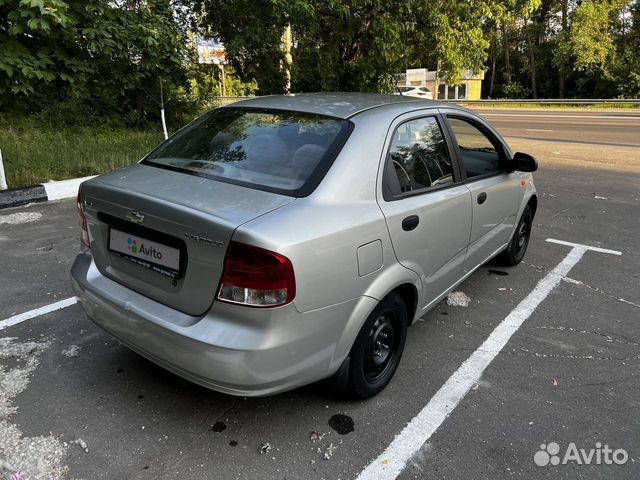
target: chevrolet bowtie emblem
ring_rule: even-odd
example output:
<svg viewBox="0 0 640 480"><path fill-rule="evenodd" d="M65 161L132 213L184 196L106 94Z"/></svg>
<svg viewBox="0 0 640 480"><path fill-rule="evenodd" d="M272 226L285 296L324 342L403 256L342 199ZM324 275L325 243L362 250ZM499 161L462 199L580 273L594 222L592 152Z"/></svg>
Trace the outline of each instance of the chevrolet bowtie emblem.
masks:
<svg viewBox="0 0 640 480"><path fill-rule="evenodd" d="M139 212L135 211L132 211L127 214L125 218L130 221L136 223L141 223L144 219L144 215Z"/></svg>

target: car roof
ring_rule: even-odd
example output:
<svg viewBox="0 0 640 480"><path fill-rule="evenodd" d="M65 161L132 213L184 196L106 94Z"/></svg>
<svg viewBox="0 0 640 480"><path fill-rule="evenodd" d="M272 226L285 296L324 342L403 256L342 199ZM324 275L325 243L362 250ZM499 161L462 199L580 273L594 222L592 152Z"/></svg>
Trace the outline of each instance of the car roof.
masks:
<svg viewBox="0 0 640 480"><path fill-rule="evenodd" d="M365 111L390 105L405 104L408 109L421 108L436 108L444 105L434 100L418 99L414 97L404 97L400 95L391 95L371 93L351 92L323 92L321 93L308 93L281 95L273 95L256 97L226 105L224 107L261 108L295 111L324 115L346 119ZM447 103L448 108L452 107Z"/></svg>

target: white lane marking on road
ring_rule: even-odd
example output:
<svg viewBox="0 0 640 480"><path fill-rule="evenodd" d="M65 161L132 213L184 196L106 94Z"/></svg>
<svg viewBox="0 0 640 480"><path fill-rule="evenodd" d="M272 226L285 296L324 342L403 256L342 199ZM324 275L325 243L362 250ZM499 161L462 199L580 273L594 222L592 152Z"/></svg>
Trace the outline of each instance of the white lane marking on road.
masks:
<svg viewBox="0 0 640 480"><path fill-rule="evenodd" d="M623 254L619 251L607 249L581 244L554 239L548 238L547 237L546 242L552 243L588 250L602 253L615 255L619 256Z"/></svg>
<svg viewBox="0 0 640 480"><path fill-rule="evenodd" d="M493 116L516 117L525 117L548 118L564 118L581 119L618 120L633 120L640 121L640 116L608 116L586 115L547 115L525 114L503 113L481 113L482 116Z"/></svg>
<svg viewBox="0 0 640 480"><path fill-rule="evenodd" d="M547 129L534 129L528 128L524 130L526 131L533 132L552 132L555 130Z"/></svg>
<svg viewBox="0 0 640 480"><path fill-rule="evenodd" d="M42 214L38 212L21 212L13 214L5 215L0 216L0 225L3 224L15 225L20 224L27 223L39 220L42 216Z"/></svg>
<svg viewBox="0 0 640 480"><path fill-rule="evenodd" d="M417 414L395 438L388 447L359 474L357 480L388 480L397 478L415 453L419 451L472 387L478 382L484 371L505 346L511 337L532 314L538 306L589 250L616 254L620 252L575 244L573 248L557 266L538 282L536 286L492 332L484 342L459 368L444 384L421 411Z"/></svg>
<svg viewBox="0 0 640 480"><path fill-rule="evenodd" d="M13 316L7 319L0 321L0 331L11 326L15 325L35 317L68 307L77 303L77 297L71 297L52 304L51 304Z"/></svg>

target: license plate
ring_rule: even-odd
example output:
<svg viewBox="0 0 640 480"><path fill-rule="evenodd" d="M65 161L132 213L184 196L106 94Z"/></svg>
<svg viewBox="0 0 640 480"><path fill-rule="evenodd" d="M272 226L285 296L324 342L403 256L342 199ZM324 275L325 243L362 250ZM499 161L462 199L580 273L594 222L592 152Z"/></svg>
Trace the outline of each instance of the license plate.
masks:
<svg viewBox="0 0 640 480"><path fill-rule="evenodd" d="M130 234L110 227L109 234L109 250L137 264L173 278L178 277L180 272L180 250L136 235Z"/></svg>

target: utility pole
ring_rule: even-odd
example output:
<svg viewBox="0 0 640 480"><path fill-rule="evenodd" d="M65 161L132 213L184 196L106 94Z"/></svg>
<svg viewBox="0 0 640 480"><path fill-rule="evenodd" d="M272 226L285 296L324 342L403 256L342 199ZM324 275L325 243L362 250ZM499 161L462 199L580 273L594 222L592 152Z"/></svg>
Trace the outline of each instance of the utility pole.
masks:
<svg viewBox="0 0 640 480"><path fill-rule="evenodd" d="M219 65L221 78L222 94L223 97L226 96L226 83L225 72L224 63L220 63Z"/></svg>

